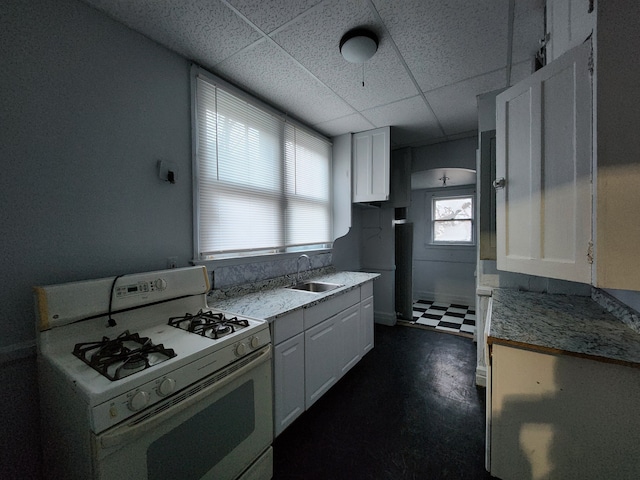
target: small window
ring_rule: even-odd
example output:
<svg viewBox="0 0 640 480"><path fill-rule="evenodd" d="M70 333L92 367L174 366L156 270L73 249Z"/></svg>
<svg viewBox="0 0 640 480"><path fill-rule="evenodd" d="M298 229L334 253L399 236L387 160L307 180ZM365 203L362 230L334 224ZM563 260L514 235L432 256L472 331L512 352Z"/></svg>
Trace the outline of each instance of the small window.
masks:
<svg viewBox="0 0 640 480"><path fill-rule="evenodd" d="M457 196L455 197L433 197L432 202L432 240L434 244L474 244L474 230L473 226L474 220L473 196Z"/></svg>

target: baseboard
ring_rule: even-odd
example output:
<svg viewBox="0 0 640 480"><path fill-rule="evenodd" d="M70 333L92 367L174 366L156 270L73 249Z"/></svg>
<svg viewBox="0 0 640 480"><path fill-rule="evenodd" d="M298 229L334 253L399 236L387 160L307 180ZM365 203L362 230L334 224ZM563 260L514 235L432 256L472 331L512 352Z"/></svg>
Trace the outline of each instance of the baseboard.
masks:
<svg viewBox="0 0 640 480"><path fill-rule="evenodd" d="M36 345L35 340L29 340L21 343L10 345L6 347L0 347L0 366L10 363L14 361L31 357L34 359L36 358Z"/></svg>
<svg viewBox="0 0 640 480"><path fill-rule="evenodd" d="M477 366L476 371L476 384L477 386L486 387L487 385L487 371L486 367L482 366Z"/></svg>
<svg viewBox="0 0 640 480"><path fill-rule="evenodd" d="M470 296L424 291L415 292L414 290L413 295L414 301L420 299L433 301L442 303L466 305L473 306L475 305L475 296Z"/></svg>
<svg viewBox="0 0 640 480"><path fill-rule="evenodd" d="M374 313L374 322L377 323L389 326L395 326L396 322L396 317L395 313L392 313L376 311Z"/></svg>

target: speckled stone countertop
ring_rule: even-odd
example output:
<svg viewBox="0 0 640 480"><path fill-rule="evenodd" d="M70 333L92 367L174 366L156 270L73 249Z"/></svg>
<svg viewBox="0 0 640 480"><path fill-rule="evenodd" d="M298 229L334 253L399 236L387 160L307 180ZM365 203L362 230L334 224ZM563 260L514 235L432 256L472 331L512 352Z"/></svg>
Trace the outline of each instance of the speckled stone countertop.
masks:
<svg viewBox="0 0 640 480"><path fill-rule="evenodd" d="M568 354L600 361L622 364L640 368L640 334L610 313L589 297L528 292L508 289L494 289L492 295L493 303L490 328L488 334L488 344L496 343L523 347L550 353Z"/></svg>
<svg viewBox="0 0 640 480"><path fill-rule="evenodd" d="M278 317L295 310L311 306L346 292L380 276L376 273L358 272L342 272L329 269L322 269L319 271L315 271L309 280L340 284L342 286L329 292L315 293L290 289L285 287L292 284L292 280L284 277L260 283L237 287L221 291L213 291L208 298L209 307L240 315L272 321Z"/></svg>

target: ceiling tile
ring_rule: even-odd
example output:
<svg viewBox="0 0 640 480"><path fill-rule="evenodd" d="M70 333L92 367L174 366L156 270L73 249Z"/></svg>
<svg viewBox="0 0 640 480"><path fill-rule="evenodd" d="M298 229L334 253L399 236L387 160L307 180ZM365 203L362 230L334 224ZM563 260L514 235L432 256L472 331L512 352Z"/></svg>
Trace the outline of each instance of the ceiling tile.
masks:
<svg viewBox="0 0 640 480"><path fill-rule="evenodd" d="M85 1L133 29L142 33L158 42L190 59L198 61L204 65L211 66L223 60L261 37L260 33L256 31L219 0L188 0L177 2L160 2L156 0L138 0L134 1L116 0L85 0Z"/></svg>
<svg viewBox="0 0 640 480"><path fill-rule="evenodd" d="M510 0L241 0L82 0L157 42L202 65L285 112L329 135L365 130L378 126L395 126L394 145L432 143L465 135L477 126L476 94L504 86L508 43L508 11ZM512 84L528 76L544 27L544 0L515 0L511 80ZM339 39L350 29L363 26L372 29L380 38L379 50L364 66L364 88L362 66L346 62L339 53ZM418 89L425 92L429 105L425 103Z"/></svg>
<svg viewBox="0 0 640 480"><path fill-rule="evenodd" d="M430 90L490 71L506 66L508 13L508 0L449 0L445 2L438 0L372 0L420 87L424 91Z"/></svg>
<svg viewBox="0 0 640 480"><path fill-rule="evenodd" d="M321 2L323 0L262 0L257 2L254 0L228 0L228 2L236 8L253 23L265 33L269 33Z"/></svg>
<svg viewBox="0 0 640 480"><path fill-rule="evenodd" d="M412 96L418 93L391 44L384 34L384 27L377 23L371 11L364 2L337 0L327 0L312 12L274 35L273 39L330 88L357 110L362 110ZM363 65L348 63L340 54L339 47L340 40L346 31L359 26L367 26L379 36L380 42L378 50L371 60L364 64L364 87L362 86L363 74Z"/></svg>
<svg viewBox="0 0 640 480"><path fill-rule="evenodd" d="M267 40L258 43L216 66L214 73L218 73L225 78L231 79L239 86L263 99L268 99L271 104L286 113L304 121L308 124L315 124L351 114L353 110L325 86L316 80L285 53Z"/></svg>
<svg viewBox="0 0 640 480"><path fill-rule="evenodd" d="M364 131L376 128L374 125L361 115L358 113L320 123L313 125L314 128L328 136L337 136L348 132L353 133Z"/></svg>
<svg viewBox="0 0 640 480"><path fill-rule="evenodd" d="M437 121L420 96L416 96L411 98L375 108L362 112L364 116L372 122L376 127L380 127L389 125L393 127L392 142L393 145L400 145L419 144L423 142L429 137L442 137L443 135L437 123Z"/></svg>
<svg viewBox="0 0 640 480"><path fill-rule="evenodd" d="M505 87L506 83L506 69L502 69L424 93L427 99L447 135L453 135L477 129L477 95Z"/></svg>

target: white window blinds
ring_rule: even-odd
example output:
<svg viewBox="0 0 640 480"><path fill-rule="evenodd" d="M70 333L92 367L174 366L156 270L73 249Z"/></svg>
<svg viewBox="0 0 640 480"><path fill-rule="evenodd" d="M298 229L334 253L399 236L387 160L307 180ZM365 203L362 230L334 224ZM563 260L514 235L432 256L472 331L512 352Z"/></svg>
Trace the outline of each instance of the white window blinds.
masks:
<svg viewBox="0 0 640 480"><path fill-rule="evenodd" d="M206 77L199 75L196 80L195 104L196 110L196 148L194 170L196 176L197 254L200 260L236 256L283 252L293 249L322 248L331 245L331 152L329 143L230 93L214 84Z"/></svg>

